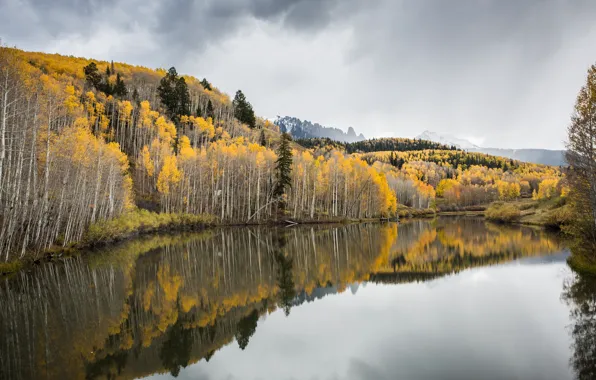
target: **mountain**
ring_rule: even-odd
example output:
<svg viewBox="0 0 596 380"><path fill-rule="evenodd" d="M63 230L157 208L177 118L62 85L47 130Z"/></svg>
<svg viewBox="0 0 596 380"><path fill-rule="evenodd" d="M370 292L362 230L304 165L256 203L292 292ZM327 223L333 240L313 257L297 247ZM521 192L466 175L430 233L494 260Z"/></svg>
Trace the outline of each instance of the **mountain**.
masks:
<svg viewBox="0 0 596 380"><path fill-rule="evenodd" d="M476 149L480 149L480 147L464 139L461 139L451 135L441 135L435 132L430 131L426 130L421 134L416 137L418 139L431 141L439 143L450 146L455 146L460 149L469 150Z"/></svg>
<svg viewBox="0 0 596 380"><path fill-rule="evenodd" d="M357 135L353 128L349 126L347 133L340 129L336 128L322 126L322 125L305 120L304 121L294 117L286 116L282 117L278 116L273 122L274 124L279 126L281 131L290 133L295 139L318 138L329 138L333 140L344 142L355 142L365 140L365 137L361 134Z"/></svg>
<svg viewBox="0 0 596 380"><path fill-rule="evenodd" d="M517 149L487 148L478 146L467 140L458 138L451 135L441 135L435 132L425 131L416 137L418 139L433 141L447 145L453 145L461 149L473 152L478 152L496 156L499 156L521 161L554 166L565 166L564 150L532 149Z"/></svg>
<svg viewBox="0 0 596 380"><path fill-rule="evenodd" d="M476 151L492 155L505 157L521 161L554 166L566 166L567 164L565 160L565 150L531 149L512 149L490 148L480 148Z"/></svg>

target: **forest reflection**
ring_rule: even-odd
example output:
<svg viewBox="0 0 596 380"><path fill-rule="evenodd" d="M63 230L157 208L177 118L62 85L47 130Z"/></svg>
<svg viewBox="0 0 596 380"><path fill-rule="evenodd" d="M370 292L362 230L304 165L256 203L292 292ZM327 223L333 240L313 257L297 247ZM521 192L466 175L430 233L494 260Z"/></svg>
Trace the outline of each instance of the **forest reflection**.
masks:
<svg viewBox="0 0 596 380"><path fill-rule="evenodd" d="M20 379L35 378L137 378L156 373L169 373L176 377L182 368L203 359L207 361L222 347L234 342L244 350L257 330L259 318L278 309L290 316L293 307L350 289L355 294L360 283L371 281L390 283L423 281L472 267L500 263L527 256L536 256L561 251L561 245L555 236L532 228L495 226L476 219L440 219L432 221L415 221L381 224L377 223L330 226L300 226L292 228L222 228L199 233L145 237L106 250L43 265L28 273L23 272L1 282L0 294L0 378Z"/></svg>
<svg viewBox="0 0 596 380"><path fill-rule="evenodd" d="M570 308L570 320L571 318L570 332L572 339L572 355L570 359L570 365L578 380L591 380L596 378L596 277L585 275L574 274L574 277L566 282L564 288L562 298Z"/></svg>

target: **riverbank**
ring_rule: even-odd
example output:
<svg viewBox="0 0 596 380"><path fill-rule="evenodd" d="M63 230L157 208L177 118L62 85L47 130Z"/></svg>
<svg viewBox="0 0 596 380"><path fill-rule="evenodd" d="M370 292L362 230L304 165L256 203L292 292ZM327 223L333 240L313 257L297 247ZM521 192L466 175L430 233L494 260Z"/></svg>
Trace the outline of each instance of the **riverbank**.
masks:
<svg viewBox="0 0 596 380"><path fill-rule="evenodd" d="M565 198L558 197L546 200L522 199L511 201L499 201L484 205L472 206L457 210L451 208L441 210L441 205L435 214L438 216L466 216L483 217L490 221L499 223L529 225L560 230L564 230L566 225L570 224L572 217L572 212Z"/></svg>
<svg viewBox="0 0 596 380"><path fill-rule="evenodd" d="M320 215L314 218L298 219L288 217L278 220L258 221L246 223L222 223L213 215L201 215L151 212L143 209L136 209L114 219L93 224L79 242L64 246L58 240L53 247L34 257L26 256L23 259L0 264L0 276L17 272L32 265L55 258L75 254L83 250L114 243L153 233L183 231L196 231L213 227L258 225L283 226L298 224L341 224L383 221L388 219L374 218L353 219L328 217ZM507 202L495 202L489 205L472 206L457 210L418 209L399 205L396 213L399 219L418 218L433 218L439 216L458 216L483 217L487 220L499 223L518 224L563 230L570 221L571 213L564 200L557 198L555 199L538 201L530 199L525 199Z"/></svg>
<svg viewBox="0 0 596 380"><path fill-rule="evenodd" d="M583 275L596 276L596 264L588 262L580 256L571 254L567 260L568 265L575 271Z"/></svg>
<svg viewBox="0 0 596 380"><path fill-rule="evenodd" d="M222 223L215 216L203 214L201 215L169 213L157 213L142 209L136 209L113 219L92 224L81 240L75 243L63 246L59 241L49 249L33 257L27 255L19 260L0 263L0 276L7 275L14 273L45 261L49 261L57 257L63 257L73 255L85 250L118 243L145 235L168 232L198 231L216 227L249 226L267 225L272 226L289 226L301 224L343 224L386 221L388 219L374 218L367 218L355 219L335 217L319 216L315 218L297 219L289 217L278 220L256 221L245 223L240 222Z"/></svg>

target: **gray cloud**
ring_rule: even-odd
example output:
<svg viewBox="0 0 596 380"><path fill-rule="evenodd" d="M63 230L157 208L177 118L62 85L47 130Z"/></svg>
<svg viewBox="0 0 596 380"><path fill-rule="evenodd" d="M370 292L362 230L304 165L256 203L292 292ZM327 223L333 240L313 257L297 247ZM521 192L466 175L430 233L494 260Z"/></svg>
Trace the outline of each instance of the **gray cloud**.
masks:
<svg viewBox="0 0 596 380"><path fill-rule="evenodd" d="M23 48L120 60L155 67L177 66L180 71L207 77L228 93L243 88L260 115L288 114L347 129L349 125L368 136L413 136L425 129L484 140L483 144L507 147L561 147L575 95L582 83L587 68L596 57L593 51L596 41L596 3L590 0L454 0L376 0L365 2L354 0L181 0L174 2L151 0L112 1L74 0L0 0L0 36L5 43Z"/></svg>

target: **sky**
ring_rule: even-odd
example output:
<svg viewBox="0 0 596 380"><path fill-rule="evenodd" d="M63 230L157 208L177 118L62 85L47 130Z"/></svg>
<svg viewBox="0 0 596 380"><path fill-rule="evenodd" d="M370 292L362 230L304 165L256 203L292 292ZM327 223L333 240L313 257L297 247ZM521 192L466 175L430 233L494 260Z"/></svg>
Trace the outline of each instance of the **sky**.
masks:
<svg viewBox="0 0 596 380"><path fill-rule="evenodd" d="M367 137L413 137L426 130L468 139L485 147L562 149L576 96L584 82L587 70L596 60L596 1L590 0L179 0L0 0L0 36L3 44L24 49L118 61L156 68L175 66L179 72L207 79L229 95L241 88L260 117L293 116L345 130L350 126Z"/></svg>

